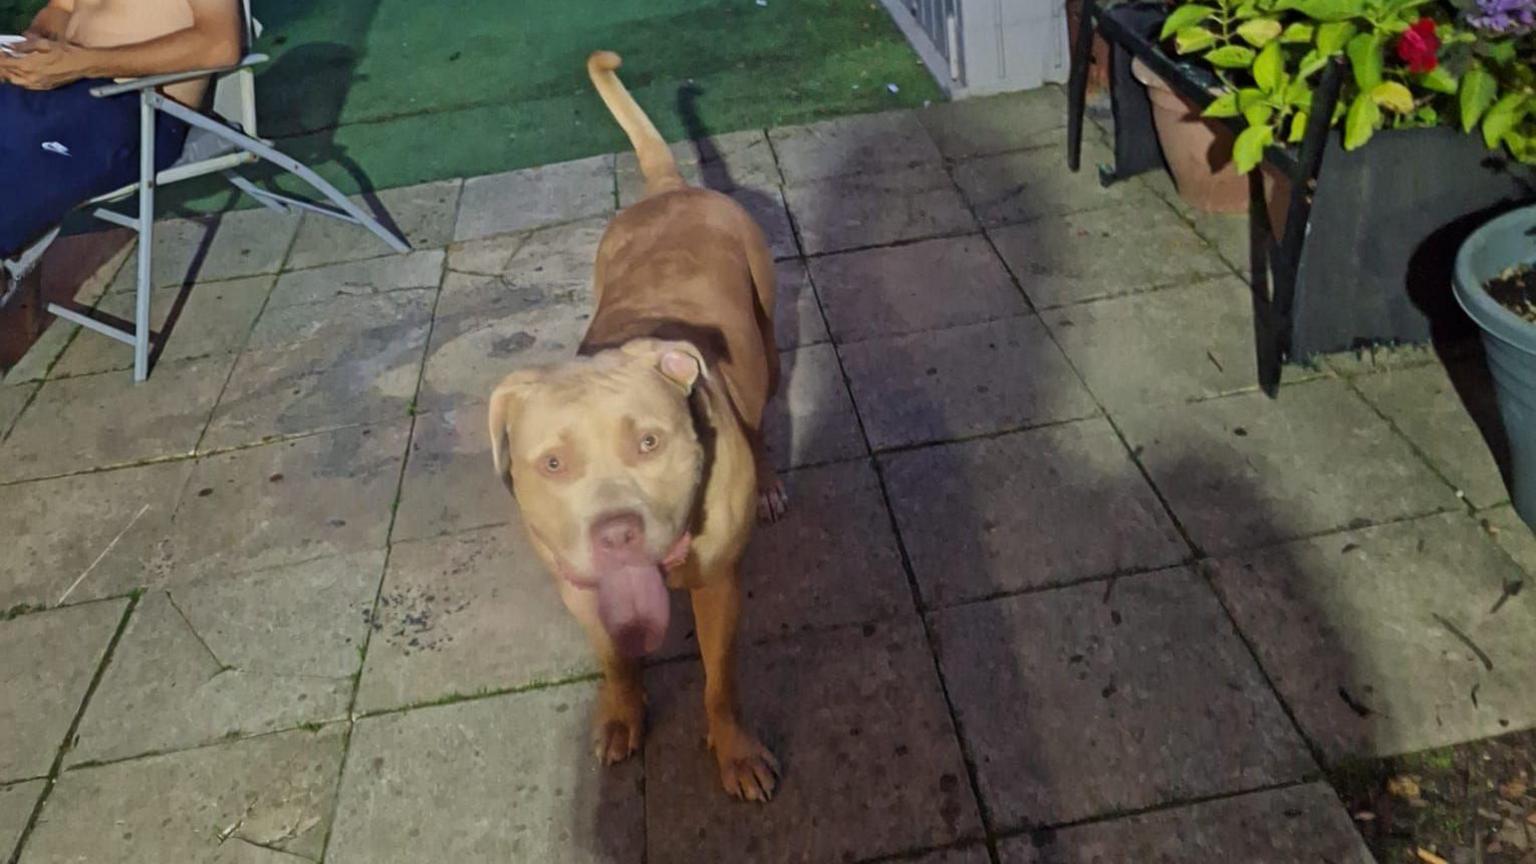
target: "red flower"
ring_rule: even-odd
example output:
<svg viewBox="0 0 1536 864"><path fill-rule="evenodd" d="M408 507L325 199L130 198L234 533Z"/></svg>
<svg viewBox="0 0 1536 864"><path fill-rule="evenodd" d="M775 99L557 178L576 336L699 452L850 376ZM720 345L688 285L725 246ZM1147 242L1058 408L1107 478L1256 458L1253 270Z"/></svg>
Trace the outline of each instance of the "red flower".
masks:
<svg viewBox="0 0 1536 864"><path fill-rule="evenodd" d="M1436 34L1436 24L1431 18L1422 17L1399 37L1396 47L1397 56L1406 63L1410 71L1416 73L1427 73L1435 69L1438 64L1437 52L1441 44Z"/></svg>

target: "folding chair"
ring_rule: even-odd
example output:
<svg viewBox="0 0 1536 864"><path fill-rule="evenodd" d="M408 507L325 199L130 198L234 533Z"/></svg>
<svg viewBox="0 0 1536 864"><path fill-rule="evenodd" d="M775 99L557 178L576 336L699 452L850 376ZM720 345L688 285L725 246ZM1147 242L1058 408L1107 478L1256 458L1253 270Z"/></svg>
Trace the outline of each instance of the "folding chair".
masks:
<svg viewBox="0 0 1536 864"><path fill-rule="evenodd" d="M92 96L103 98L138 92L141 118L140 171L139 181L85 203L96 218L133 230L137 235L137 281L132 333L88 315L51 302L46 309L54 315L134 347L134 382L145 381L149 372L151 271L153 242L155 188L220 172L231 184L269 208L281 212L304 210L364 226L398 253L411 251L408 243L303 164L275 150L270 143L257 137L253 68L269 58L249 51L262 28L250 12L250 0L242 0L245 26L244 43L247 54L231 67L137 78L91 89ZM235 170L263 159L304 180L334 206L288 197L260 188ZM157 174L154 168L155 114L158 110L186 122L191 127L181 156L175 164ZM162 86L203 77L214 79L212 107L207 113L197 112L156 92ZM7 284L0 305L10 298L59 232L57 228L13 259L3 262ZM101 206L129 198L138 195L138 218L128 217Z"/></svg>

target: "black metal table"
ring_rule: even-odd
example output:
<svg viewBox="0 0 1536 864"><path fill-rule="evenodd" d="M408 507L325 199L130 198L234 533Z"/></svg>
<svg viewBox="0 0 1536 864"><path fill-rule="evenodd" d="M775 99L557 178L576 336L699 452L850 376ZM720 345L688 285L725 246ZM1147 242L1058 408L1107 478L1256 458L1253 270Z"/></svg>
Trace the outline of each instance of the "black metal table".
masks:
<svg viewBox="0 0 1536 864"><path fill-rule="evenodd" d="M1337 59L1325 66L1299 147L1276 145L1267 149L1263 159L1291 181L1284 231L1277 241L1271 227L1261 171L1250 172L1250 246L1256 353L1260 387L1272 398L1277 395L1283 363L1290 356L1298 271L1310 215L1311 199L1343 81L1343 65ZM1178 92L1203 108L1216 98L1211 90L1217 82L1209 70L1171 58L1156 42L1167 8L1161 4L1127 3L1105 6L1093 0L1083 0L1083 18L1073 50L1069 83L1068 168L1075 172L1080 169L1082 132L1093 36L1100 33L1111 45L1111 75L1116 129L1115 166L1100 169L1100 181L1106 185L1163 165L1161 153L1151 132L1150 106L1142 89L1130 76L1130 58L1137 58ZM1125 134L1133 126L1145 134Z"/></svg>

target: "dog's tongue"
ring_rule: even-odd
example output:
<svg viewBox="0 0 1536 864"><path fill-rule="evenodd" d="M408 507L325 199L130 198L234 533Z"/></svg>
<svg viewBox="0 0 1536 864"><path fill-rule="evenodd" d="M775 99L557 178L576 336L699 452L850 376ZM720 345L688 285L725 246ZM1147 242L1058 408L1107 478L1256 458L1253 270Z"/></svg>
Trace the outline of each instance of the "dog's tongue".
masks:
<svg viewBox="0 0 1536 864"><path fill-rule="evenodd" d="M669 622L670 607L661 569L653 564L623 564L599 576L598 609L601 620L621 653L633 658L652 653L661 647Z"/></svg>

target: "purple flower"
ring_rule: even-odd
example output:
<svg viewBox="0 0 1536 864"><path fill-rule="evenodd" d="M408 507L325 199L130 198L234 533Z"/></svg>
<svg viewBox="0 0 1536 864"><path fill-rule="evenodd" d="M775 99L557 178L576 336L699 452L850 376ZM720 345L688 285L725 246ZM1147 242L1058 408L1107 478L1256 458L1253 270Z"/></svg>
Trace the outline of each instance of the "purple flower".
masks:
<svg viewBox="0 0 1536 864"><path fill-rule="evenodd" d="M1468 12L1467 21L1476 28L1500 34L1506 34L1522 32L1536 27L1536 0L1476 0L1477 12Z"/></svg>

